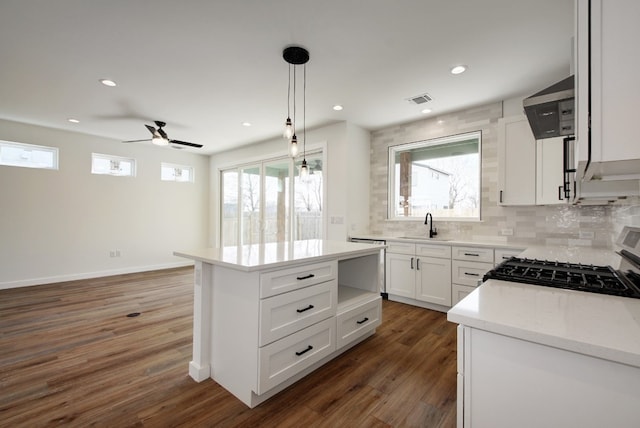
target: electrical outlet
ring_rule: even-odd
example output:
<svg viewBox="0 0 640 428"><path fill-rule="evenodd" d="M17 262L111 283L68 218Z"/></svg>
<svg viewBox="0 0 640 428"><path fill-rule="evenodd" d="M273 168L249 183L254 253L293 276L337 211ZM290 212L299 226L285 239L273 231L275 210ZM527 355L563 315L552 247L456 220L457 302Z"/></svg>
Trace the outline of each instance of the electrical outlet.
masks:
<svg viewBox="0 0 640 428"><path fill-rule="evenodd" d="M116 251L112 250L109 253L109 255L111 258L116 257Z"/></svg>
<svg viewBox="0 0 640 428"><path fill-rule="evenodd" d="M121 257L121 251L120 249L116 249L115 252L115 257Z"/></svg>
<svg viewBox="0 0 640 428"><path fill-rule="evenodd" d="M332 216L331 219L331 224L344 224L344 217L340 216Z"/></svg>
<svg viewBox="0 0 640 428"><path fill-rule="evenodd" d="M501 235L504 236L513 236L513 229L511 228L504 228L502 229L501 230Z"/></svg>
<svg viewBox="0 0 640 428"><path fill-rule="evenodd" d="M580 231L579 234L579 238L582 239L594 239L595 233L592 231Z"/></svg>

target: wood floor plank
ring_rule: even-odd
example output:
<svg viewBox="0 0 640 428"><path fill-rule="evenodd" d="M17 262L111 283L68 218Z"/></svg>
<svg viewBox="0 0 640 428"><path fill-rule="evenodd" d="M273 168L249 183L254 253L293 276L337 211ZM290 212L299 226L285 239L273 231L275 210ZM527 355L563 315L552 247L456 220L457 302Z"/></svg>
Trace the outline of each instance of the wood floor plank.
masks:
<svg viewBox="0 0 640 428"><path fill-rule="evenodd" d="M113 427L380 427L454 427L456 418L456 326L448 323L445 314L389 301L383 301L383 322L376 334L256 408L250 409L210 379L197 384L187 375L192 348L193 268L172 269L5 290L0 290L0 427L96 426ZM139 317L126 317L130 312L140 312Z"/></svg>

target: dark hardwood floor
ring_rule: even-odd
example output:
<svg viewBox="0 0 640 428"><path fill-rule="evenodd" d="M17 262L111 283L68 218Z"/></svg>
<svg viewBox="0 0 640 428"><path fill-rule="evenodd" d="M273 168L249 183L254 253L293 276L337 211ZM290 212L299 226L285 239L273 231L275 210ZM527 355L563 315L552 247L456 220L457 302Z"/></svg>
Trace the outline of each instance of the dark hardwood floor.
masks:
<svg viewBox="0 0 640 428"><path fill-rule="evenodd" d="M375 335L256 408L251 410L210 379L198 384L187 375L191 353L193 280L193 268L181 268L0 291L0 427L72 426L129 427L139 426L164 427L186 426L197 427L455 427L456 407L456 354L455 325L447 322L445 314L388 301L383 302L383 323ZM137 318L125 316L139 311Z"/></svg>

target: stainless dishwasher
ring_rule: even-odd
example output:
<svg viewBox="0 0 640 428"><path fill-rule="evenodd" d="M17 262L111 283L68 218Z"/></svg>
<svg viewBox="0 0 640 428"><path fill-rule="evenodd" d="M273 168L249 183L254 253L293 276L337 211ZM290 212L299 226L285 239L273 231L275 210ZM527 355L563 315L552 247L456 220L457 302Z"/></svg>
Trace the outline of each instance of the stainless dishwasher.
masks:
<svg viewBox="0 0 640 428"><path fill-rule="evenodd" d="M380 254L378 268L378 287L383 298L387 299L386 284L385 278L386 274L385 265L386 256L384 247L380 249ZM382 239L364 238L350 238L350 242L359 243L364 243L384 246L386 245L386 241Z"/></svg>

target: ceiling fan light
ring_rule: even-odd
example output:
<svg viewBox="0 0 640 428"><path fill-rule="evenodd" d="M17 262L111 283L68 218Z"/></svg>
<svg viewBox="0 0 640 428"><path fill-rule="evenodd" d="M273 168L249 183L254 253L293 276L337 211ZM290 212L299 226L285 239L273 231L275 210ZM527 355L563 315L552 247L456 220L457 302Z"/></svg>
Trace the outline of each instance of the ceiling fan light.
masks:
<svg viewBox="0 0 640 428"><path fill-rule="evenodd" d="M167 139L160 137L153 137L151 141L152 143L152 144L160 146L166 146L170 143L169 142Z"/></svg>

